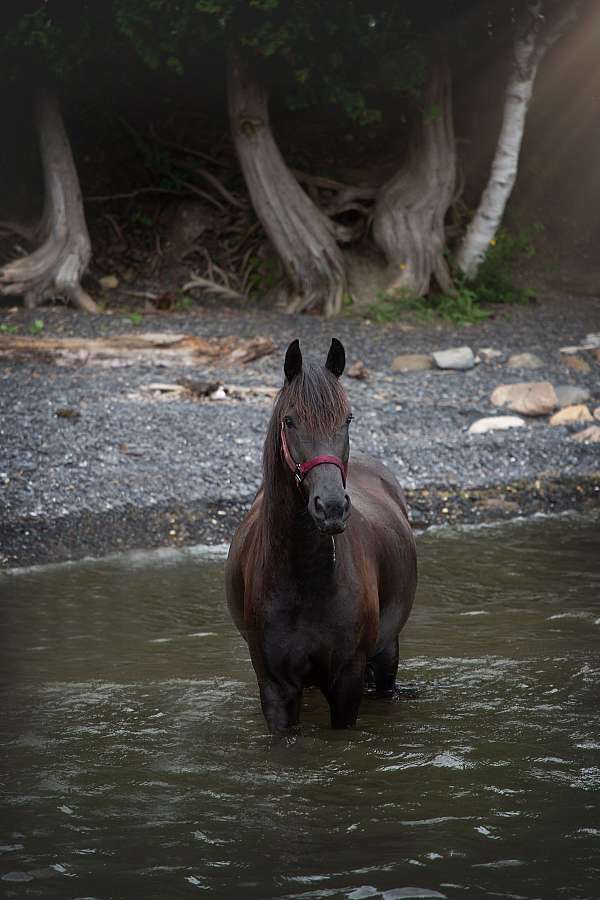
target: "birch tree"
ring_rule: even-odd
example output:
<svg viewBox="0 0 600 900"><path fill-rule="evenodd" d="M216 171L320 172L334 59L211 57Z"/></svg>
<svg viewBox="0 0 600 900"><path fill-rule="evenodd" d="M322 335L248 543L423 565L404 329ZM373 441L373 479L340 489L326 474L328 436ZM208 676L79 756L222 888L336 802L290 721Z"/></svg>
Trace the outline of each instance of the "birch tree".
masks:
<svg viewBox="0 0 600 900"><path fill-rule="evenodd" d="M517 27L512 47L511 70L506 88L501 129L488 183L483 193L477 210L460 245L456 258L459 269L471 280L475 277L489 247L494 239L501 222L516 179L526 119L539 66L548 51L576 19L578 3L564 2L558 10L546 11L544 0L529 3Z"/></svg>

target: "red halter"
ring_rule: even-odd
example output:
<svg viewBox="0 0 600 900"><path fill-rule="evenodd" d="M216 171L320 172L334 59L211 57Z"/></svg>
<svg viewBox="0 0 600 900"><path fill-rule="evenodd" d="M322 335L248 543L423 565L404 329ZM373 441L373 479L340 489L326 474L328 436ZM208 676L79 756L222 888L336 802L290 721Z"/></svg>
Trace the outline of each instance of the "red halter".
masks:
<svg viewBox="0 0 600 900"><path fill-rule="evenodd" d="M292 457L286 439L284 422L281 422L281 442L283 455L286 463L294 474L298 486L299 488L308 472L317 466L324 464L329 464L336 465L340 470L344 488L346 487L347 473L347 466L340 458L330 455L323 455L317 456L303 463L296 463Z"/></svg>

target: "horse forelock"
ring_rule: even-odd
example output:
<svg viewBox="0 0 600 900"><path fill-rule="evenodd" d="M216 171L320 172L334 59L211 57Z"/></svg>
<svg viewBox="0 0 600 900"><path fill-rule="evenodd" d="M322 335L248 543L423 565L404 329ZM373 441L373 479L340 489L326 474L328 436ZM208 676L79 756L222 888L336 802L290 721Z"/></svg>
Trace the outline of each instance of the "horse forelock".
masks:
<svg viewBox="0 0 600 900"><path fill-rule="evenodd" d="M286 383L279 394L274 407L273 418L278 428L283 416L293 412L302 427L313 433L323 435L333 435L343 424L349 415L349 404L346 394L337 377L322 366L318 366L307 363L291 383Z"/></svg>

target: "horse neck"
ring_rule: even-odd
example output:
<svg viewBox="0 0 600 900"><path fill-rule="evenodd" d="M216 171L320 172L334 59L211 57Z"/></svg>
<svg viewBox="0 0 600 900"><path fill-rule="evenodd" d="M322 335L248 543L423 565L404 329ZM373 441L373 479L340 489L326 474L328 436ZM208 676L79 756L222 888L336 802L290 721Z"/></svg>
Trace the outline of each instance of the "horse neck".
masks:
<svg viewBox="0 0 600 900"><path fill-rule="evenodd" d="M295 484L289 472L282 466L277 474L276 483L265 490L263 503L264 549L268 557L265 561L271 568L280 564L306 577L313 575L324 575L330 570L335 559L335 547L332 537L319 532L306 508L306 501L302 493Z"/></svg>

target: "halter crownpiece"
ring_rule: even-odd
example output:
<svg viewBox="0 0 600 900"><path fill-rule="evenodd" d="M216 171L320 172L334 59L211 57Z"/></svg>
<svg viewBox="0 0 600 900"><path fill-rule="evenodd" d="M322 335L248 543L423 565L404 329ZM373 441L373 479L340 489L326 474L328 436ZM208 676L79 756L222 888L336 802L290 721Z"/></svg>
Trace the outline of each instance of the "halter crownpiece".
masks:
<svg viewBox="0 0 600 900"><path fill-rule="evenodd" d="M298 487L300 487L306 475L315 467L324 464L329 464L336 465L341 472L344 489L346 487L347 473L347 465L338 457L330 455L319 455L303 463L296 463L291 454L287 442L284 423L282 421L281 426L281 441L283 456L287 465L294 474Z"/></svg>

